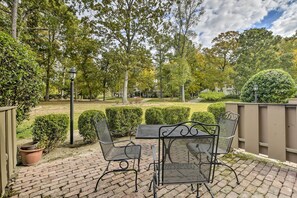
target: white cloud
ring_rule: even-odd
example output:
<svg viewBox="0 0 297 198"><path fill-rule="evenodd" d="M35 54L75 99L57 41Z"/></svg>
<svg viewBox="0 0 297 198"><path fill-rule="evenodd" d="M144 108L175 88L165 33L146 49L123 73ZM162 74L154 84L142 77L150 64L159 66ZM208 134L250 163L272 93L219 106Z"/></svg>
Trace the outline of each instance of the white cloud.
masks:
<svg viewBox="0 0 297 198"><path fill-rule="evenodd" d="M295 8L291 8L294 6L288 6L288 2L293 1L291 0L224 0L205 0L203 4L205 8L205 14L201 18L199 23L194 29L198 35L195 41L198 43L202 43L203 46L211 46L211 42L213 38L217 36L219 33L233 30L234 31L242 31L251 28L255 23L259 22L267 15L269 11L276 9L280 9L284 10L283 15L278 20L273 23L273 27L271 28L274 32L279 31L280 33L285 32L292 29L294 25L296 26L296 9L297 11L295 0L293 2ZM293 16L295 13L295 24L292 24L293 20ZM283 18L282 22L276 22ZM282 30L278 28L282 26Z"/></svg>
<svg viewBox="0 0 297 198"><path fill-rule="evenodd" d="M276 34L283 36L290 36L294 34L297 29L297 2L294 2L286 9L281 17L277 20L272 23L272 27L269 29L272 31Z"/></svg>

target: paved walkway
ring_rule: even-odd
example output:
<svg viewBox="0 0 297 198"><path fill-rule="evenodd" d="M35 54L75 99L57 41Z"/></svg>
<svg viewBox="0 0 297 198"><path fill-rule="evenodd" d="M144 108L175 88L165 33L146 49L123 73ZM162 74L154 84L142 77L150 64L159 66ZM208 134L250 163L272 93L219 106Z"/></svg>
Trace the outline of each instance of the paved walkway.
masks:
<svg viewBox="0 0 297 198"><path fill-rule="evenodd" d="M98 192L94 192L96 182L106 165L106 163L103 159L98 144L98 152L92 152L77 156L45 163L32 167L21 167L17 177L11 186L11 197L17 197L21 198L32 197L121 197L152 197L152 193L148 191L148 185L152 177L152 170L145 171L151 161L151 155L150 144L156 142L146 140L138 141L143 147L141 164L138 182L138 192L134 193L134 173L113 173L106 175L100 183ZM240 185L237 185L233 173L220 166L216 172L216 176L211 188L216 197L267 197L271 198L278 197L282 198L291 197L297 198L297 169L286 165L280 165L262 160L258 160L253 157L245 157L242 155L234 155L223 160L233 167L239 175ZM158 197L178 197L182 198L187 197L195 197L195 193L191 193L190 185L167 185L158 190ZM203 186L201 190L203 197L210 197Z"/></svg>

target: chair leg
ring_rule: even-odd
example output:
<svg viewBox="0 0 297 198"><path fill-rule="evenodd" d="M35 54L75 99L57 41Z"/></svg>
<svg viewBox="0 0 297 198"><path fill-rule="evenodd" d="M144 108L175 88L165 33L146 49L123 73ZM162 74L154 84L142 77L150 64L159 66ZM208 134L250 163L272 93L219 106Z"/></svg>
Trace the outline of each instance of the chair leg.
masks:
<svg viewBox="0 0 297 198"><path fill-rule="evenodd" d="M204 183L205 188L206 187L212 198L214 198L214 196L210 189L206 183Z"/></svg>
<svg viewBox="0 0 297 198"><path fill-rule="evenodd" d="M157 185L157 177L154 173L153 177L153 181L152 179L153 185L153 197L156 198L157 198L157 189L156 191Z"/></svg>
<svg viewBox="0 0 297 198"><path fill-rule="evenodd" d="M135 173L135 192L138 192L137 186L137 182L138 174L136 170L135 169L133 170Z"/></svg>
<svg viewBox="0 0 297 198"><path fill-rule="evenodd" d="M199 192L199 188L200 184L197 184L197 193L196 197L199 198L200 197Z"/></svg>
<svg viewBox="0 0 297 198"><path fill-rule="evenodd" d="M151 192L152 185L153 183L153 178L150 183L148 192Z"/></svg>
<svg viewBox="0 0 297 198"><path fill-rule="evenodd" d="M103 176L109 173L114 172L113 170L105 172L99 177L99 179L97 181L95 189L95 192L97 192L97 188L101 179L103 178Z"/></svg>
<svg viewBox="0 0 297 198"><path fill-rule="evenodd" d="M240 184L238 177L234 169L230 166L221 161L220 161L216 164L218 165L222 165L228 167L235 175L237 182L237 184Z"/></svg>
<svg viewBox="0 0 297 198"><path fill-rule="evenodd" d="M138 173L140 170L140 157L138 160Z"/></svg>

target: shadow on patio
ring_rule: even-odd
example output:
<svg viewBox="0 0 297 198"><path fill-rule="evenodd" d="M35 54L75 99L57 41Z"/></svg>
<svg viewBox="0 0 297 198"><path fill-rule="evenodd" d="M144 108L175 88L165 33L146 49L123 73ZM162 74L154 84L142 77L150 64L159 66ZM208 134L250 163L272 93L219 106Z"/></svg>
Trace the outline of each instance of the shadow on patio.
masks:
<svg viewBox="0 0 297 198"><path fill-rule="evenodd" d="M101 151L98 144L98 151L85 153L85 154L49 162L32 167L20 167L16 178L10 186L10 197L18 197L22 198L29 197L152 197L152 192L148 192L148 185L151 180L153 171L147 171L148 164L152 161L150 145L156 143L156 141L150 140L136 140L136 142L142 145L142 152L141 169L138 178L138 193L134 192L134 173L113 173L106 175L99 185L98 192L94 192L94 190L97 180L105 168L107 162L102 158ZM281 164L264 159L242 153L238 153L224 157L224 161L235 169L239 177L240 185L237 184L233 173L223 167L218 167L216 173L215 179L211 187L212 192L218 197L267 197L271 198L276 197L297 197L297 171L296 167ZM167 185L158 189L158 196L167 197L195 197L196 193L192 193L189 185ZM209 193L205 193L202 197L210 197ZM203 186L200 191L207 192Z"/></svg>

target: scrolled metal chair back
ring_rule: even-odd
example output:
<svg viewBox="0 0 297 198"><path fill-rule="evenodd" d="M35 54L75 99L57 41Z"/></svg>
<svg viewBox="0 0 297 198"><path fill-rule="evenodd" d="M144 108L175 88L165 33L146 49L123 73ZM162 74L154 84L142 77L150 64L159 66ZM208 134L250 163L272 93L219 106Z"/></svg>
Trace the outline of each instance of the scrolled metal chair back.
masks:
<svg viewBox="0 0 297 198"><path fill-rule="evenodd" d="M99 143L101 147L104 159L114 146L112 143L111 145L110 142L113 142L108 128L107 123L105 119L104 119L100 121L93 120L94 125L96 130L97 138L98 136ZM110 144L106 144L107 143L108 143Z"/></svg>
<svg viewBox="0 0 297 198"><path fill-rule="evenodd" d="M235 134L239 119L239 114L234 113L230 111L227 111L220 116L218 124L219 124L220 128L219 144L220 152L225 153L229 153L233 139Z"/></svg>

